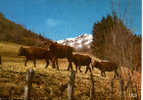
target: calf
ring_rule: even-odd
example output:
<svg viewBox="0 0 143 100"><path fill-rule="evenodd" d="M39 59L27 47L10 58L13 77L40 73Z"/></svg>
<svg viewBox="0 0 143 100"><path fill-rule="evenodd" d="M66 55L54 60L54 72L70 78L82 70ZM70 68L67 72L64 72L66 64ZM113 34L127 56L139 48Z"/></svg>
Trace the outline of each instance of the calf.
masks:
<svg viewBox="0 0 143 100"><path fill-rule="evenodd" d="M117 76L118 76L117 69L118 67L115 63L111 62L106 62L108 61L105 62L101 61L103 62L94 61L94 63L92 65L92 69L95 67L99 69L101 72L101 76L106 77L106 76L105 72L108 71L109 72L114 71ZM115 76L114 75L114 77L115 77Z"/></svg>
<svg viewBox="0 0 143 100"><path fill-rule="evenodd" d="M91 61L91 58L90 57L86 55L74 54L72 56L72 61L76 66L76 72L78 67L79 69L79 71L82 72L80 69L81 66L86 66L86 71L85 72L86 74L89 69L91 73L90 65Z"/></svg>
<svg viewBox="0 0 143 100"><path fill-rule="evenodd" d="M47 68L49 64L49 60L53 61L52 60L52 55L47 49L43 48L36 47L32 47L26 48L22 47L19 49L19 53L18 56L25 56L26 57L25 66L27 65L28 60L33 60L34 64L34 67L36 67L36 59L45 59L47 64L46 65L45 69L46 68Z"/></svg>

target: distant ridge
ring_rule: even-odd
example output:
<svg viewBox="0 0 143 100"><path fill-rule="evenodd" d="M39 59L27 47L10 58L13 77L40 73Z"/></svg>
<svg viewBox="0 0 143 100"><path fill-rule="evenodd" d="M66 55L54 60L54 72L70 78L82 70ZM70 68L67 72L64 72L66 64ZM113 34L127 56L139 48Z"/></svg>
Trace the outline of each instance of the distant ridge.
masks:
<svg viewBox="0 0 143 100"><path fill-rule="evenodd" d="M91 34L83 34L79 36L74 38L69 38L62 40L56 41L61 44L70 46L74 48L75 48L76 51L85 51L90 49L90 45L92 41L93 38Z"/></svg>

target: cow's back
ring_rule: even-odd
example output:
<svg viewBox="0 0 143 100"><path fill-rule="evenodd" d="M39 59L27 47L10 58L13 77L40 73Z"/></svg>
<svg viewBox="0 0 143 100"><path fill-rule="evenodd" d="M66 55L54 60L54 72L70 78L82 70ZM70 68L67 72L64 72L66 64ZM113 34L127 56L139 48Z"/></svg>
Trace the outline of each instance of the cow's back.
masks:
<svg viewBox="0 0 143 100"><path fill-rule="evenodd" d="M72 58L74 62L80 65L86 65L90 64L91 60L92 59L88 56L78 54L74 54Z"/></svg>
<svg viewBox="0 0 143 100"><path fill-rule="evenodd" d="M107 71L112 71L116 69L117 69L117 65L115 63L111 62L103 62L99 63L102 64L100 66Z"/></svg>
<svg viewBox="0 0 143 100"><path fill-rule="evenodd" d="M72 55L73 50L72 47L62 45L58 44L54 44L55 45L52 45L51 51L52 51L54 55L55 53L55 56L62 58L67 57L71 57Z"/></svg>
<svg viewBox="0 0 143 100"><path fill-rule="evenodd" d="M33 57L34 56L36 58L46 58L49 52L48 50L44 48L35 47L31 47L30 46L29 51Z"/></svg>

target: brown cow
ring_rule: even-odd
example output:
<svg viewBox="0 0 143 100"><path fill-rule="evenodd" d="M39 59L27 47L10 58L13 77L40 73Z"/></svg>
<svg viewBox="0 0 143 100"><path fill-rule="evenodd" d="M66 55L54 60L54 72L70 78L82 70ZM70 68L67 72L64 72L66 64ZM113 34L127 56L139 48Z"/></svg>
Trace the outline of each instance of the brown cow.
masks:
<svg viewBox="0 0 143 100"><path fill-rule="evenodd" d="M111 72L109 71L114 71L117 76L118 76L118 75L117 71L118 67L115 63L111 62L106 62L108 61L104 62L103 61L99 62L95 60L92 65L92 69L95 67L99 69L101 72L101 76L106 77L105 71ZM115 75L114 76L115 78Z"/></svg>
<svg viewBox="0 0 143 100"><path fill-rule="evenodd" d="M19 54L17 55L21 56L25 56L26 57L25 66L27 65L28 60L33 60L34 64L34 67L36 67L36 59L45 59L47 64L46 65L45 69L46 68L47 68L49 64L49 60L53 61L52 60L52 56L51 51L50 53L47 49L38 47L30 47L28 48L20 47L19 52Z"/></svg>
<svg viewBox="0 0 143 100"><path fill-rule="evenodd" d="M72 47L63 45L57 43L52 43L49 47L51 53L52 51L52 53L55 58L54 62L53 63L54 66L52 67L55 68L55 61L56 63L58 71L59 69L58 63L57 59L60 58L67 58L69 63L67 71L68 70L71 68L72 70L72 60L71 60L73 49Z"/></svg>
<svg viewBox="0 0 143 100"><path fill-rule="evenodd" d="M74 54L73 53L72 60L73 64L74 63L76 67L76 72L78 67L79 69L79 71L82 72L80 69L81 66L86 66L86 71L85 72L86 74L89 69L91 73L90 65L91 61L91 58L90 57L86 55Z"/></svg>

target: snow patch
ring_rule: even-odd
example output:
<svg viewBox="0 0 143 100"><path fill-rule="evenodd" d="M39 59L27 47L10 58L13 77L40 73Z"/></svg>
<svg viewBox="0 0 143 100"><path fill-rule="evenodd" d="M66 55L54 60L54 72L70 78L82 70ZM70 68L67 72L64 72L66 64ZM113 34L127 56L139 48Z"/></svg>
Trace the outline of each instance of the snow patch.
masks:
<svg viewBox="0 0 143 100"><path fill-rule="evenodd" d="M90 45L93 39L92 35L90 34L83 34L79 36L74 38L69 38L62 40L57 41L57 43L60 43L61 44L70 46L76 49L79 49L86 48L90 49Z"/></svg>

